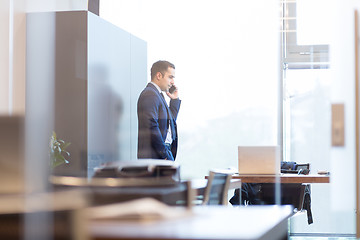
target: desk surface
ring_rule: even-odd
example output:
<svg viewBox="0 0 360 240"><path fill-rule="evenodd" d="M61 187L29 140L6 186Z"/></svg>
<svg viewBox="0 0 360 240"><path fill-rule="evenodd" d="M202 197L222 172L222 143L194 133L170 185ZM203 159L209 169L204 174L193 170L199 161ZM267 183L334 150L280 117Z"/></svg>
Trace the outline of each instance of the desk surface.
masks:
<svg viewBox="0 0 360 240"><path fill-rule="evenodd" d="M243 183L274 183L278 182L283 183L329 183L331 178L327 175L318 175L320 174L312 175L303 175L291 174L269 175L242 175L236 174L232 176L232 179L241 179L242 184Z"/></svg>
<svg viewBox="0 0 360 240"><path fill-rule="evenodd" d="M198 240L202 239L217 240L231 239L236 240L249 239L247 240L260 239L283 239L287 234L287 219L293 214L292 207L288 206L277 206L251 206L234 208L232 207L206 206L201 206L193 208L193 213L192 215L176 219L160 220L149 222L137 222L109 220L105 221L95 220L91 221L88 229L90 233L90 237L95 240L134 239L160 240L165 239Z"/></svg>

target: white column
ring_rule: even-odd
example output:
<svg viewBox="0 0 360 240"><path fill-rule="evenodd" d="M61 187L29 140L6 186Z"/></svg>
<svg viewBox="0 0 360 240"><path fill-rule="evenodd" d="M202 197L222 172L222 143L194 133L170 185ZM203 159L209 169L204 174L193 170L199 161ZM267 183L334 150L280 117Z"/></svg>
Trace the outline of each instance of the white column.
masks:
<svg viewBox="0 0 360 240"><path fill-rule="evenodd" d="M0 1L0 37L1 35L0 42L0 115L9 115L9 28L10 6L10 0Z"/></svg>

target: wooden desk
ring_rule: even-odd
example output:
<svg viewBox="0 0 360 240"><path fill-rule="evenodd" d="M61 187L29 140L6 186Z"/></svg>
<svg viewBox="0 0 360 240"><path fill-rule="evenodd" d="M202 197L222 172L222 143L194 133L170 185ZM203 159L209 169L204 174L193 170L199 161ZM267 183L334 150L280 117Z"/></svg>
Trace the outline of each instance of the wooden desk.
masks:
<svg viewBox="0 0 360 240"><path fill-rule="evenodd" d="M240 179L242 183L277 183L275 182L284 183L329 183L331 178L327 175L308 175L286 174L281 174L277 176L275 175L242 175L236 174L232 176L232 179Z"/></svg>
<svg viewBox="0 0 360 240"><path fill-rule="evenodd" d="M312 223L312 218L309 204L304 204L305 194L308 189L308 197L310 197L310 186L305 186L305 184L322 183L329 183L330 179L328 175L309 175L285 174L277 175L242 175L236 174L232 176L232 179L240 179L242 183L257 183L261 184L261 194L258 192L256 197L251 198L251 200L261 201L267 204L275 204L275 188L278 186L273 186L273 183L281 183L280 188L281 196L281 200L280 200L282 204L291 204L299 210L306 209L308 214L308 224ZM242 196L236 195L239 196L239 203L243 203Z"/></svg>
<svg viewBox="0 0 360 240"><path fill-rule="evenodd" d="M91 197L90 205L102 205L123 202L146 197L151 197L169 205L177 205L178 201L186 201L188 196L187 181L176 183L167 179L153 178L138 178L134 179L128 178L103 178L91 179L91 182L86 178L63 176L52 176L50 180L56 190L60 189L85 189L90 193ZM195 180L190 182L192 187L196 192L198 194L203 194L208 180ZM233 182L240 182L240 180L233 180Z"/></svg>
<svg viewBox="0 0 360 240"><path fill-rule="evenodd" d="M125 187L121 188L111 187L94 187L90 188L92 196L92 205L101 205L128 201L142 198L147 197L151 197L169 205L176 205L178 200L186 200L187 196L187 191L186 184L175 184L177 185L161 186L156 186L152 187L148 186L142 187Z"/></svg>
<svg viewBox="0 0 360 240"><path fill-rule="evenodd" d="M167 220L159 220L150 222L110 221L91 220L88 228L91 239L98 240L106 240L125 239L138 240L142 239L151 240L168 240L172 239L191 240L201 240L205 239L212 240L223 240L227 239L238 240L252 240L259 239L263 240L268 239L274 240L279 239L285 239L287 235L288 219L293 213L291 206L251 206L235 208L231 207L211 206L201 206L193 208L193 215L177 219Z"/></svg>
<svg viewBox="0 0 360 240"><path fill-rule="evenodd" d="M165 183L153 181L157 179L146 179L143 181L136 182L126 179L100 178L95 181L89 182L88 179L74 177L54 176L51 179L55 189L86 189L91 195L91 205L101 205L127 201L147 197L151 197L167 204L172 205L177 205L179 201L183 201L187 200L187 188L186 181L176 184ZM203 195L208 181L204 179L195 179L191 181L191 186L195 191L195 195ZM230 184L229 189L241 188L241 181L238 179L233 179Z"/></svg>

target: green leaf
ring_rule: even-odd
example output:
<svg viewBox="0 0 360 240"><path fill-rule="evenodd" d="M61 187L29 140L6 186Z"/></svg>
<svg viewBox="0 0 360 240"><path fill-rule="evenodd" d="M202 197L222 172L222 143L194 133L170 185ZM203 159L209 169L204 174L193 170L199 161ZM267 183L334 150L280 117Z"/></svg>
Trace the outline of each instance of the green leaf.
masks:
<svg viewBox="0 0 360 240"><path fill-rule="evenodd" d="M67 143L65 143L62 148L63 148L64 151L71 143L69 142Z"/></svg>
<svg viewBox="0 0 360 240"><path fill-rule="evenodd" d="M58 139L56 133L53 131L52 135L50 139L49 148L49 155L50 161L49 163L52 168L54 168L60 165L64 164L68 164L70 162L62 155L65 154L70 157L70 153L67 151L64 150L72 143L66 143L64 140Z"/></svg>

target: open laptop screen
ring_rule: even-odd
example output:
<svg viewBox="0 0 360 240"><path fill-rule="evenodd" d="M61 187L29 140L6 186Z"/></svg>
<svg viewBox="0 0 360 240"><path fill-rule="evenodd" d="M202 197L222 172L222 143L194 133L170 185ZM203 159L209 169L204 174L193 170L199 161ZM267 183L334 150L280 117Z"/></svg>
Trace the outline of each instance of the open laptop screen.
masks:
<svg viewBox="0 0 360 240"><path fill-rule="evenodd" d="M238 146L238 168L239 174L280 174L280 148L277 146Z"/></svg>

